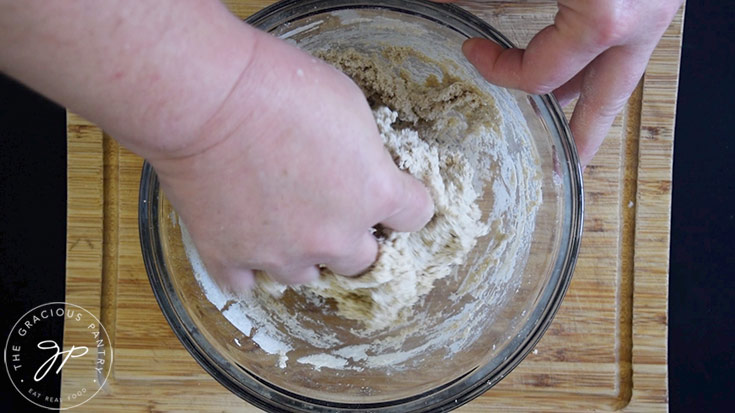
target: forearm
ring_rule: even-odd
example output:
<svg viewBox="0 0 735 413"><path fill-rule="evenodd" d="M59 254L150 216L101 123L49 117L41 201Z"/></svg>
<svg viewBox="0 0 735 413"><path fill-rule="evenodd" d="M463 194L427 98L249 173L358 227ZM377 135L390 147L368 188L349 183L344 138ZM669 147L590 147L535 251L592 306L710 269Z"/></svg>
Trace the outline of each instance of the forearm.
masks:
<svg viewBox="0 0 735 413"><path fill-rule="evenodd" d="M0 0L0 70L65 106L98 123L131 150L148 157L184 155L225 100L252 59L256 37L261 35L234 17L217 0L73 0L55 1L33 0Z"/></svg>

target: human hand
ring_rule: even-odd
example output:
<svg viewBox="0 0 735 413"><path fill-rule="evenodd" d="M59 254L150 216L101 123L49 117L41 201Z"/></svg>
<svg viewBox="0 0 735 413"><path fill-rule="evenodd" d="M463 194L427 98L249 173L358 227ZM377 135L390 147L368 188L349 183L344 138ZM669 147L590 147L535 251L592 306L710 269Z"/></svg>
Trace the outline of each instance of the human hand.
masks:
<svg viewBox="0 0 735 413"><path fill-rule="evenodd" d="M369 230L378 223L399 231L418 231L434 214L430 196L421 183L398 169L384 147L364 95L352 81L336 69L263 32L244 24L218 0L182 2L178 0L136 1L111 0L107 1L80 0L51 3L41 0L26 0L21 7L13 0L0 0L0 69L97 124L127 148L149 160L157 172L164 191L186 225L208 271L220 282L240 289L253 283L253 270L264 270L280 282L301 283L317 277L317 265L324 264L338 274L353 275L367 268L376 259L377 245Z"/></svg>
<svg viewBox="0 0 735 413"><path fill-rule="evenodd" d="M164 156L151 159L165 193L185 223L208 270L220 283L242 289L253 285L253 270L263 270L282 283L303 283L318 277L317 265L323 264L338 274L355 275L366 269L377 257L377 243L370 230L377 223L401 231L418 231L433 216L433 205L426 189L419 181L398 169L384 147L368 104L360 89L341 72L281 41L260 33L254 58L226 101L193 144L173 157Z"/></svg>
<svg viewBox="0 0 735 413"><path fill-rule="evenodd" d="M575 139L582 166L586 167L600 147L614 119L624 106L642 76L653 50L684 0L654 0L642 1L620 0L559 0L557 13L553 24L536 34L525 49L505 49L492 41L484 39L468 39L463 46L463 53L488 81L501 86L520 89L533 94L553 93L563 106L579 97L569 123ZM454 0L435 0L439 2L450 2Z"/></svg>

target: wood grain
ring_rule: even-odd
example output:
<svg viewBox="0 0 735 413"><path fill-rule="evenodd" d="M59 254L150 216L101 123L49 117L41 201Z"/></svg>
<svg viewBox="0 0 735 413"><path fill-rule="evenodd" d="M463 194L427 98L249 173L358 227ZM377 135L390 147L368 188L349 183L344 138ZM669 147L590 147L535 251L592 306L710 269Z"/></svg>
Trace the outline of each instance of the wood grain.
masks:
<svg viewBox="0 0 735 413"><path fill-rule="evenodd" d="M668 255L673 137L683 14L681 10L656 50L642 82L615 123L600 152L585 173L586 197L585 233L573 283L556 318L533 354L492 390L460 409L465 412L498 411L590 411L594 410L667 411L667 343ZM100 317L113 339L115 354L113 371L103 391L77 411L257 411L213 380L190 356L172 333L152 295L141 257L137 228L138 186L142 161L90 123L69 112L68 117L68 149L67 301L84 307ZM531 35L553 21L555 2L515 2L497 1L490 12L476 4L466 6L509 36L517 45L526 45ZM231 1L225 3L242 18L273 2L269 1ZM87 372L64 369L62 386L68 386Z"/></svg>

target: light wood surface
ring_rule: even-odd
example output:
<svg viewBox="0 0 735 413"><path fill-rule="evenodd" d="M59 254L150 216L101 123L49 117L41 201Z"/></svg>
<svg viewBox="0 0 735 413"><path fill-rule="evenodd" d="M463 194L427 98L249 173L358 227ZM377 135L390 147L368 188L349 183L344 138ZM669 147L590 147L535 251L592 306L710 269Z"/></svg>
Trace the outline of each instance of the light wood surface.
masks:
<svg viewBox="0 0 735 413"><path fill-rule="evenodd" d="M499 411L668 411L667 370L667 318L669 234L673 137L683 16L681 9L656 51L641 84L614 125L601 150L585 174L586 217L582 247L572 285L557 316L534 352L512 373L491 390L459 410L466 412ZM122 148L92 124L71 113L68 117L68 204L66 301L83 306L99 317L112 337L115 354L112 375L99 395L74 411L207 411L259 411L223 388L198 365L171 332L152 294L141 256L137 225L138 187L142 160ZM466 6L521 45L553 19L556 3L547 1L525 2L498 1L490 7ZM246 17L272 1L226 1L236 15ZM88 372L64 369L62 386L69 386Z"/></svg>

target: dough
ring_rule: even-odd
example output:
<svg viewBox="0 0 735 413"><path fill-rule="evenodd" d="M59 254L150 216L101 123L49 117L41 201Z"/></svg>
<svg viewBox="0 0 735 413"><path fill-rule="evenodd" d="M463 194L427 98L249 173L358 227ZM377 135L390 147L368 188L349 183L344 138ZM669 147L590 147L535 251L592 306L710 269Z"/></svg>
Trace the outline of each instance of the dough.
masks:
<svg viewBox="0 0 735 413"><path fill-rule="evenodd" d="M482 219L482 213L476 202L480 196L473 183L477 180L475 170L459 146L450 140L430 139L420 136L415 127L430 135L432 130L446 130L454 122L458 125L489 125L496 116L491 98L476 91L470 86L448 75L446 69L442 81L431 75L424 84L417 84L405 76L394 73L388 68L400 66L400 62L410 56L410 49L386 48L381 59L348 50L324 52L321 56L352 77L361 87L375 108L374 115L385 145L399 167L425 183L435 204L435 215L423 229L414 233L403 233L382 229L378 235L379 251L376 263L365 273L358 277L343 277L323 268L320 279L308 285L289 287L302 294L313 295L333 301L340 316L364 323L366 331L381 330L406 320L414 304L432 289L436 280L448 276L456 266L463 263L479 237L486 235L490 228ZM262 274L258 281L259 288L277 296L286 289ZM454 111L471 116L447 116Z"/></svg>
<svg viewBox="0 0 735 413"><path fill-rule="evenodd" d="M436 216L421 232L407 234L378 229L380 256L371 271L355 279L338 276L325 269L320 279L309 285L288 287L274 282L265 274L260 274L255 289L236 293L220 288L206 272L186 230L182 225L182 239L195 277L207 299L242 336L234 338L234 345L253 341L262 351L253 358L271 354L276 366L303 366L357 372L376 368L380 375L425 363L427 356L452 359L471 350L477 342L482 348L488 330L499 313L527 279L524 272L534 234L537 211L542 202L543 176L533 139L515 98L508 91L480 82L452 60L433 61L410 47L381 46L379 50L358 52L347 46L338 49L331 41L329 49L314 53L330 62L356 81L372 106L380 132L397 165L425 182L434 199Z"/></svg>
<svg viewBox="0 0 735 413"><path fill-rule="evenodd" d="M339 314L345 317L364 322L368 329L381 329L391 325L433 287L435 280L449 275L455 265L461 264L469 251L475 246L477 238L488 233L489 227L480 221L482 214L476 203L478 196L472 185L473 170L461 153L450 149L433 146L421 139L416 131L407 128L395 130L392 126L398 114L385 107L379 107L374 112L385 145L393 156L398 166L424 182L431 194L435 207L435 215L422 230L412 233L384 230L384 235L378 239L379 251L376 263L364 274L356 278L339 276L325 269L320 279L298 289L305 293L314 294L335 300Z"/></svg>

